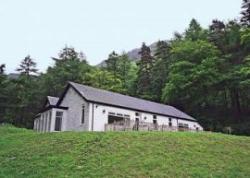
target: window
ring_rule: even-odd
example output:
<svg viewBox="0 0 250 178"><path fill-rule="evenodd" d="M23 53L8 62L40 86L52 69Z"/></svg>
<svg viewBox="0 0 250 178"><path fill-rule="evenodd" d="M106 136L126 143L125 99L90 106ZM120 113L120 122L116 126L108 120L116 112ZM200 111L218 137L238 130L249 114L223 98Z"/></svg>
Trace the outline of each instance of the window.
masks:
<svg viewBox="0 0 250 178"><path fill-rule="evenodd" d="M41 130L43 133L44 129L44 114L42 114L41 125Z"/></svg>
<svg viewBox="0 0 250 178"><path fill-rule="evenodd" d="M126 115L125 113L124 117L126 118L130 118L130 115Z"/></svg>
<svg viewBox="0 0 250 178"><path fill-rule="evenodd" d="M157 115L153 115L153 119L157 119Z"/></svg>
<svg viewBox="0 0 250 178"><path fill-rule="evenodd" d="M63 112L59 111L56 112L55 127L55 131L61 131L62 120Z"/></svg>
<svg viewBox="0 0 250 178"><path fill-rule="evenodd" d="M41 118L39 118L38 121L38 130L40 133L41 129ZM40 117L41 117L41 116L40 115Z"/></svg>
<svg viewBox="0 0 250 178"><path fill-rule="evenodd" d="M134 129L138 131L139 129L139 118L135 118L135 125Z"/></svg>
<svg viewBox="0 0 250 178"><path fill-rule="evenodd" d="M115 113L113 112L109 112L108 115L115 115Z"/></svg>
<svg viewBox="0 0 250 178"><path fill-rule="evenodd" d="M108 115L108 124L117 123L115 122L120 122L124 121L124 118L122 117L110 115Z"/></svg>
<svg viewBox="0 0 250 178"><path fill-rule="evenodd" d="M158 125L156 117L155 119L154 117L153 122L154 130L158 130Z"/></svg>
<svg viewBox="0 0 250 178"><path fill-rule="evenodd" d="M141 115L137 112L134 114L137 116Z"/></svg>
<svg viewBox="0 0 250 178"><path fill-rule="evenodd" d="M82 106L82 111L81 124L84 124L85 120L85 106Z"/></svg>
<svg viewBox="0 0 250 178"><path fill-rule="evenodd" d="M47 122L47 118L48 114L46 112L46 115L44 119L44 132L48 131L47 130L48 125Z"/></svg>
<svg viewBox="0 0 250 178"><path fill-rule="evenodd" d="M52 111L50 111L49 114L49 119L48 130L50 133L51 127L51 121Z"/></svg>
<svg viewBox="0 0 250 178"><path fill-rule="evenodd" d="M172 127L172 118L169 118L169 127Z"/></svg>
<svg viewBox="0 0 250 178"><path fill-rule="evenodd" d="M123 114L117 113L117 116L123 116Z"/></svg>
<svg viewBox="0 0 250 178"><path fill-rule="evenodd" d="M184 130L189 129L189 125L188 124L180 123L179 122L178 126L180 130Z"/></svg>

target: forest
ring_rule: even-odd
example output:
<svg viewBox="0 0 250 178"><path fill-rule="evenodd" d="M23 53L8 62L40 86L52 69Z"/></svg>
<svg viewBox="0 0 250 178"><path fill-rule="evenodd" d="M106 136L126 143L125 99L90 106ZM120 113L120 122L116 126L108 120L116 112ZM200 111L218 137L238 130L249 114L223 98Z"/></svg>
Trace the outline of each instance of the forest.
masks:
<svg viewBox="0 0 250 178"><path fill-rule="evenodd" d="M193 19L183 33L175 32L172 38L173 39L158 41L153 52L144 42L140 49L140 61L131 60L126 53L119 54L114 51L109 54L104 66L91 66L88 62L83 52L77 51L72 47L65 46L58 54L58 56L52 58L54 65L48 67L46 72L41 73L36 66L36 60L28 55L23 59L17 67L17 71L20 75L14 78L6 74L5 70L7 66L0 64L0 123L10 123L16 126L21 127L32 128L34 116L38 113L45 101L46 96L60 96L68 81L78 82L83 84L149 100L174 106L186 112L196 118L201 125L208 131L224 132L236 134L250 135L250 16L250 0L243 0L242 7L241 18L223 21L214 18L208 28L202 27L197 20Z"/></svg>

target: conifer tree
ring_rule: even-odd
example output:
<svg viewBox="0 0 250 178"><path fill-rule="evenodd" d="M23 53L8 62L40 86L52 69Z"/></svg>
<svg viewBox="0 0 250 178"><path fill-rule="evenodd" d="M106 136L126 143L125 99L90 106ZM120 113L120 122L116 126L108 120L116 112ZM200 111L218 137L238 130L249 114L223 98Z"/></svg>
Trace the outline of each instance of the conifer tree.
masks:
<svg viewBox="0 0 250 178"><path fill-rule="evenodd" d="M241 19L241 23L245 26L250 27L250 0L243 0L242 9L243 9L241 13L242 15Z"/></svg>
<svg viewBox="0 0 250 178"><path fill-rule="evenodd" d="M192 19L190 23L188 28L185 33L185 38L193 41L198 40L206 39L206 34L204 30L203 30L201 26L197 21L198 20Z"/></svg>
<svg viewBox="0 0 250 178"><path fill-rule="evenodd" d="M224 44L225 44L225 39L226 31L225 33L226 25L221 21L216 19L214 20L213 20L211 25L209 27L210 32L209 35L209 41L216 45L221 51L221 52L226 53L226 48Z"/></svg>
<svg viewBox="0 0 250 178"><path fill-rule="evenodd" d="M165 41L158 41L156 45L156 49L154 54L155 64L152 69L152 73L151 88L152 99L157 101L159 102L161 98L162 90L166 82L168 73L168 70L170 59L169 60L170 54L170 48L171 50L169 43Z"/></svg>
<svg viewBox="0 0 250 178"><path fill-rule="evenodd" d="M5 68L5 64L1 64L0 67L0 75L4 74Z"/></svg>
<svg viewBox="0 0 250 178"><path fill-rule="evenodd" d="M57 62L64 62L69 60L73 60L78 61L87 62L86 59L86 57L84 53L82 52L78 52L72 47L68 47L67 45L59 52L58 57L59 58L53 57L52 58L53 60Z"/></svg>
<svg viewBox="0 0 250 178"><path fill-rule="evenodd" d="M114 51L110 54L109 55L109 56L107 60L105 61L107 66L106 67L107 70L113 74L114 80L116 80L118 76L118 58L119 58L118 54Z"/></svg>
<svg viewBox="0 0 250 178"><path fill-rule="evenodd" d="M141 49L139 53L141 55L141 59L138 64L139 66L137 84L137 94L142 97L149 98L147 99L151 98L150 93L151 82L152 76L153 75L151 72L154 64L154 60L151 54L151 51L149 47L144 43L143 42Z"/></svg>
<svg viewBox="0 0 250 178"><path fill-rule="evenodd" d="M22 61L19 67L20 68L15 69L19 72L24 75L29 76L33 73L34 74L38 72L38 69L36 67L36 62L35 64L34 59L31 58L29 54L28 56L25 57Z"/></svg>

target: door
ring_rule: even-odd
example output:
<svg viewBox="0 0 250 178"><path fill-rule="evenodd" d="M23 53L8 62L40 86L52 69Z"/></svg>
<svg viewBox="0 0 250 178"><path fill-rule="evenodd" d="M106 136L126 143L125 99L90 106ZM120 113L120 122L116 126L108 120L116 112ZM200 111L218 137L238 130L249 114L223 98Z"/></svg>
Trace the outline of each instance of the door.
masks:
<svg viewBox="0 0 250 178"><path fill-rule="evenodd" d="M136 118L135 121L135 130L138 131L139 129L139 118Z"/></svg>

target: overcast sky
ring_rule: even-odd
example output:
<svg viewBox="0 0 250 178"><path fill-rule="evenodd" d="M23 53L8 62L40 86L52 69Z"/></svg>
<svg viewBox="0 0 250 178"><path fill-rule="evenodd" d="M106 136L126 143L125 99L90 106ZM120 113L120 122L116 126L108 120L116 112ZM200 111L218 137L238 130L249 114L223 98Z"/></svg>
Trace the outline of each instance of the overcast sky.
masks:
<svg viewBox="0 0 250 178"><path fill-rule="evenodd" d="M183 32L192 18L197 19L203 27L207 27L214 18L222 20L227 20L239 17L239 14L242 0L178 0L84 0L1 0L0 5L0 63L6 63L7 73L14 72L21 60L28 54L35 58L40 71L45 71L48 66L54 64L50 57L57 56L58 52L66 45L75 47L76 50L81 51L85 53L90 64L94 65L105 59L112 50L119 52L127 51L140 46L143 41L149 44L158 40L170 39L174 31Z"/></svg>

